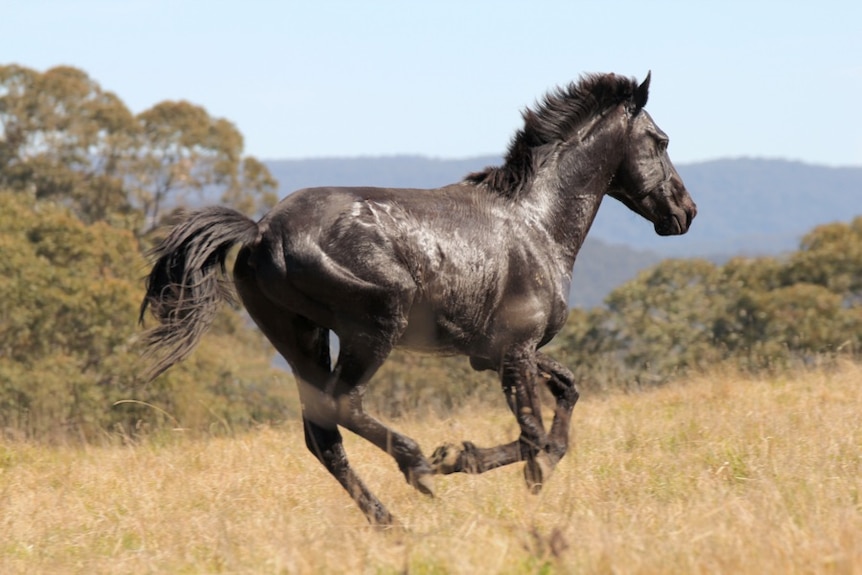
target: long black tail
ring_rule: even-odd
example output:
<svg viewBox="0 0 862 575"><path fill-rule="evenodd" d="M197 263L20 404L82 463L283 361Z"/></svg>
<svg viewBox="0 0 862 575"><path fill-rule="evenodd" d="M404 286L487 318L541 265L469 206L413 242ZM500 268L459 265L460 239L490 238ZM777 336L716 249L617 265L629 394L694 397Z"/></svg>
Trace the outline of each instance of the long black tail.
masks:
<svg viewBox="0 0 862 575"><path fill-rule="evenodd" d="M150 254L157 259L146 281L146 293L141 306L139 319L142 323L148 305L160 324L148 331L142 336L153 363L145 376L150 381L190 354L214 319L220 303L233 297L227 280L225 261L228 252L235 243L249 244L257 238L258 228L255 222L233 209L222 207L212 207L196 211L175 227L170 233Z"/></svg>

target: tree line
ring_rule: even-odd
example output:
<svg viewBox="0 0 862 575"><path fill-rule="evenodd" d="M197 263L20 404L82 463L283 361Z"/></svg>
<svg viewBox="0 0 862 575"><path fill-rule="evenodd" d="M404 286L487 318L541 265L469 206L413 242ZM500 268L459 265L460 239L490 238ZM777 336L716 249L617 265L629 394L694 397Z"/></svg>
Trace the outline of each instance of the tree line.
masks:
<svg viewBox="0 0 862 575"><path fill-rule="evenodd" d="M220 433L296 417L299 408L290 374L272 368L273 351L240 310L226 307L192 357L146 386L138 381L142 366L136 339L141 332L136 323L147 265L145 253L182 208L198 201L202 191L218 192L222 202L254 217L275 203L276 182L263 163L243 153L242 136L234 125L189 102L161 102L137 115L80 69L59 67L42 72L12 65L0 67L0 390L0 431L17 436L38 438L126 436L160 428L202 429ZM697 259L667 259L614 290L600 307L573 310L563 331L548 347L548 352L572 368L584 389L636 388L659 384L722 364L749 371L786 369L827 363L841 357L858 359L862 345L862 216L848 222L818 226L802 239L798 251L779 258L737 258L720 265ZM368 400L376 412L393 417L418 408L454 409L472 394L503 403L494 379L471 371L465 358L433 358L397 352L373 380Z"/></svg>
<svg viewBox="0 0 862 575"><path fill-rule="evenodd" d="M41 72L15 65L0 66L0 370L0 433L39 438L94 437L106 434L130 435L155 426L230 429L288 417L298 410L289 375L271 368L272 350L238 310L225 308L196 356L150 384L142 385L138 379L143 367L136 341L141 329L136 325L147 261L144 255L181 208L199 201L201 192L217 193L223 202L254 216L275 204L277 183L262 162L243 154L243 137L233 124L190 102L165 101L134 115L117 95L105 90L82 70L64 66Z"/></svg>
<svg viewBox="0 0 862 575"><path fill-rule="evenodd" d="M37 200L57 200L70 208L81 220L89 223L104 221L138 231L152 231L169 211L189 201L190 194L209 188L220 191L222 201L250 213L260 212L276 203L276 184L265 165L251 156L243 156L243 136L229 120L210 116L203 107L184 101L165 101L134 115L116 94L105 90L82 70L66 66L55 67L42 73L17 65L0 66L0 122L4 131L0 146L0 188L29 193Z"/></svg>

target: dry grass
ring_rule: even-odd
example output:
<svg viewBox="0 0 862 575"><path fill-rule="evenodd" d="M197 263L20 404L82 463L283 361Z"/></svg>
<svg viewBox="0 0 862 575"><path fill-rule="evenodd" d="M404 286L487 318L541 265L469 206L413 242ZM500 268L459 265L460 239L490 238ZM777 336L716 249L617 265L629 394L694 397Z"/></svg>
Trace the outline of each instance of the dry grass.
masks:
<svg viewBox="0 0 862 575"><path fill-rule="evenodd" d="M575 412L572 451L539 497L527 495L519 468L511 467L479 476L460 475L437 478L438 498L430 500L410 490L389 458L353 437L347 446L360 473L408 528L403 532L379 532L370 528L349 499L304 448L298 425L228 438L151 440L135 446L57 448L17 443L0 443L0 573L799 573L862 573L862 368L848 365L836 371L754 380L731 374L714 375L648 392L582 399ZM477 406L446 420L402 421L396 425L419 440L427 453L442 441L468 438L485 445L513 438L517 431L509 413Z"/></svg>

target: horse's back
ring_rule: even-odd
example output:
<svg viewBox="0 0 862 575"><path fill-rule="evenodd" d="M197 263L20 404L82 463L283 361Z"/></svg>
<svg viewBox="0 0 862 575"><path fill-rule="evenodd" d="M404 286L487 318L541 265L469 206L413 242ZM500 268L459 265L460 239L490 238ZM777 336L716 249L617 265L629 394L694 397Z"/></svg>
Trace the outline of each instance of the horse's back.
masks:
<svg viewBox="0 0 862 575"><path fill-rule="evenodd" d="M397 344L424 350L467 353L494 345L495 334L505 331L514 337L541 338L555 312L547 307L550 299L559 299L556 288L547 284L548 262L542 263L541 245L514 209L484 196L472 186L459 185L430 190L356 187L305 188L285 198L260 222L261 240L250 260L257 269L262 289L297 314L306 314L337 333L346 324L390 321L392 330L400 332Z"/></svg>

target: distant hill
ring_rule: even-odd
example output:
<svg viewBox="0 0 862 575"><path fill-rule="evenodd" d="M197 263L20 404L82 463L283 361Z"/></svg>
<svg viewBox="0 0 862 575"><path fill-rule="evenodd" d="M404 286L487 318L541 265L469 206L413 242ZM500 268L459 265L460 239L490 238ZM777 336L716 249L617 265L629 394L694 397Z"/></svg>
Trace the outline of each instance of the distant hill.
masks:
<svg viewBox="0 0 862 575"><path fill-rule="evenodd" d="M575 267L571 304L586 307L598 305L609 291L666 256L723 258L739 254L751 255L776 254L795 249L801 236L817 225L834 221L846 221L862 213L862 167L834 168L787 161L744 158L677 165L679 172L698 205L699 213L687 236L665 238L655 235L652 225L611 199L605 200ZM274 160L265 162L279 182L282 197L300 188L325 185L362 185L424 188L436 187L460 180L468 173L502 162L500 157L486 156L455 160L436 159L417 156L334 158L296 160Z"/></svg>

